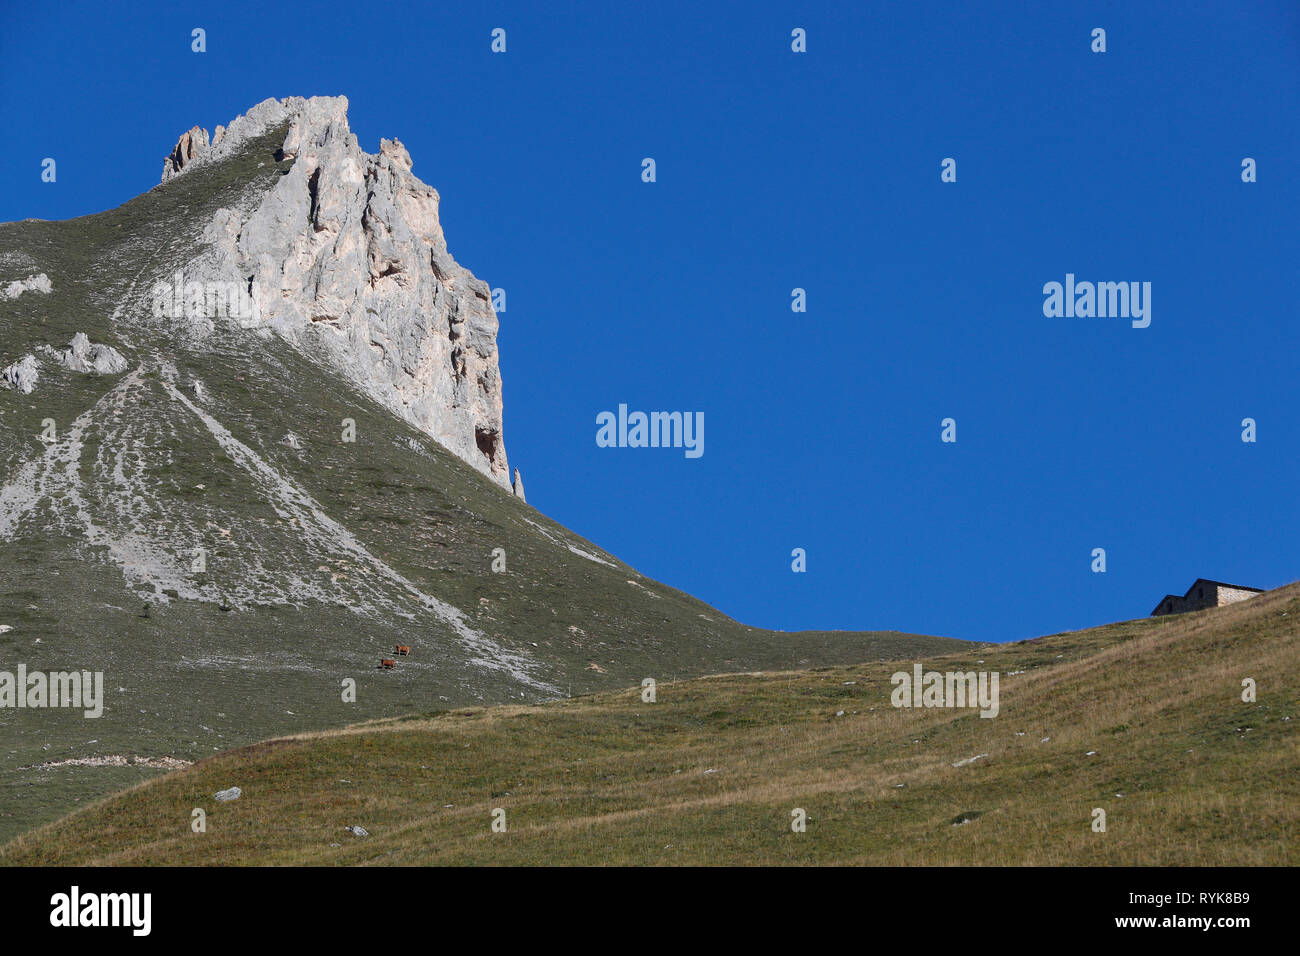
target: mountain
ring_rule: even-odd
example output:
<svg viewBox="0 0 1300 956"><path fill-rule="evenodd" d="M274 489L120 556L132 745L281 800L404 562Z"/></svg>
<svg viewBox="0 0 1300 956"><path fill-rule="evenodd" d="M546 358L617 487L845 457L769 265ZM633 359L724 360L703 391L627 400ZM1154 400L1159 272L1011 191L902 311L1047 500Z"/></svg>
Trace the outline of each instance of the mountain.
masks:
<svg viewBox="0 0 1300 956"><path fill-rule="evenodd" d="M971 709L892 707L896 663L875 662L795 672L717 676L659 685L652 704L636 688L532 706L470 708L276 740L226 753L121 794L0 848L0 864L160 865L253 864L447 865L452 864L1294 865L1299 862L1300 754L1294 743L1300 702L1300 583L1237 604L1181 615L1151 618L925 659L925 670L1000 672L999 708L990 720ZM206 810L206 833L188 828L195 807ZM238 785L239 800L217 803L213 794ZM490 829L497 810L505 811L505 832ZM1245 679L1256 682L1256 699L1243 700ZM805 832L793 831L798 809L805 813Z"/></svg>
<svg viewBox="0 0 1300 956"><path fill-rule="evenodd" d="M238 318L234 341L247 341L246 329L273 332L346 379L502 485L509 483L502 429L502 397L496 345L497 321L487 285L452 260L438 219L439 193L411 174L412 160L399 140L381 140L379 154L365 154L349 127L344 96L265 101L217 131L210 147L206 131L197 127L183 136L164 166L163 183L247 151L248 144L272 131L281 144L275 155L287 167L272 187L216 211L204 230L205 252L186 263L182 275L247 286L251 308ZM212 317L176 316L178 334L210 337L217 332Z"/></svg>
<svg viewBox="0 0 1300 956"><path fill-rule="evenodd" d="M0 225L0 672L103 672L104 715L88 720L77 710L0 708L0 839L174 765L264 738L414 711L550 699L711 673L819 666L938 653L962 642L893 632L774 632L751 628L645 575L551 520L511 492L502 421L502 393L489 288L452 260L437 219L438 193L412 176L410 156L395 139L366 154L348 128L345 98L267 100L210 136L198 127L183 135L165 163L163 183L114 210L63 222L28 220ZM413 648L392 671L376 668L398 643ZM344 701L346 681L355 681L356 701Z"/></svg>

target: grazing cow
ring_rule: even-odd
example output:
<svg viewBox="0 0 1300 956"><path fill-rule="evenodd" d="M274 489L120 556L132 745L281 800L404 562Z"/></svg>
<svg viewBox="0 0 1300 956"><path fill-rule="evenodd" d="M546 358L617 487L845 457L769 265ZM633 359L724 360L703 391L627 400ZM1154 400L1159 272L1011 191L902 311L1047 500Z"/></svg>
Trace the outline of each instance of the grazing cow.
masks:
<svg viewBox="0 0 1300 956"><path fill-rule="evenodd" d="M395 655L400 656L410 656L411 647L407 645L397 645L395 649Z"/></svg>
<svg viewBox="0 0 1300 956"><path fill-rule="evenodd" d="M381 658L380 669L391 669L395 668L396 660Z"/></svg>

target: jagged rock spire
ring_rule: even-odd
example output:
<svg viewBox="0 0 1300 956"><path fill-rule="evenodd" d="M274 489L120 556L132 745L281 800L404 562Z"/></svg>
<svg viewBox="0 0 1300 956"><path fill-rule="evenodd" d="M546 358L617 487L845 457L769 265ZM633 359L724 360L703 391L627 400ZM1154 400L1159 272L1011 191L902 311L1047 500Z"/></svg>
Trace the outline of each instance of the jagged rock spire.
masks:
<svg viewBox="0 0 1300 956"><path fill-rule="evenodd" d="M488 286L452 259L440 224L438 192L411 174L412 158L399 139L381 140L377 155L364 152L348 126L346 97L267 99L231 122L213 143L198 126L186 133L168 158L163 177L168 189L194 167L221 161L268 131L287 124L287 133L273 162L293 163L247 210L219 209L204 235L209 250L187 267L185 278L237 281L251 289L258 323L335 370L505 488L510 486L502 425L502 393L496 341L498 323Z"/></svg>

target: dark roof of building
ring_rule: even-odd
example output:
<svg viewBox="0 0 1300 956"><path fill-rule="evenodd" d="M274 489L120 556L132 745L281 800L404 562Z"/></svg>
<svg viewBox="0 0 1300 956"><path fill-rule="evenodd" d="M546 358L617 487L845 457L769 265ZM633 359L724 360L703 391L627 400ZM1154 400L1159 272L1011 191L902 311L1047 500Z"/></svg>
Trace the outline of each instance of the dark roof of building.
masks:
<svg viewBox="0 0 1300 956"><path fill-rule="evenodd" d="M1262 593L1263 589L1226 583L1209 579L1199 578L1186 590L1184 597L1191 594L1192 589L1199 585L1203 584L1240 590Z"/></svg>

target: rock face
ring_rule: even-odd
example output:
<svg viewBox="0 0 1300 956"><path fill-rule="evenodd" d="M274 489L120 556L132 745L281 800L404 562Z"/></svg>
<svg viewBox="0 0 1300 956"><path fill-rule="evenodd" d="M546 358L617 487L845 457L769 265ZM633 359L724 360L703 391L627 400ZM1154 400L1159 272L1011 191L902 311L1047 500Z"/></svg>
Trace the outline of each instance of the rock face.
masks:
<svg viewBox="0 0 1300 956"><path fill-rule="evenodd" d="M288 123L278 160L295 162L250 211L219 209L206 233L211 252L187 266L186 276L250 283L258 323L295 344L301 351L323 362L508 490L509 478L502 428L502 393L496 342L498 323L489 288L452 259L438 219L438 192L411 174L412 158L399 140L381 140L378 154L364 153L348 126L346 97L294 98L265 101L231 122L210 147L205 132L196 128L181 138L164 171L164 181L237 152L251 138Z"/></svg>
<svg viewBox="0 0 1300 956"><path fill-rule="evenodd" d="M208 133L205 129L195 126L181 136L171 153L164 161L162 181L166 181L179 173L192 162L205 153L209 147ZM219 135L222 128L218 127Z"/></svg>
<svg viewBox="0 0 1300 956"><path fill-rule="evenodd" d="M46 274L42 273L23 280L12 281L0 289L0 300L9 300L14 299L26 292L32 291L47 294L52 291L52 283Z"/></svg>
<svg viewBox="0 0 1300 956"><path fill-rule="evenodd" d="M85 333L75 333L68 347L62 350L47 349L49 353L56 361L73 371L92 374L117 374L127 370L128 364L124 357L111 346L91 343Z"/></svg>
<svg viewBox="0 0 1300 956"><path fill-rule="evenodd" d="M524 487L519 469L515 468L513 474L512 487L514 495L524 501L526 501Z"/></svg>
<svg viewBox="0 0 1300 956"><path fill-rule="evenodd" d="M39 363L33 355L28 354L18 361L0 370L0 385L10 389L15 389L24 394L29 394L36 388L39 377Z"/></svg>

